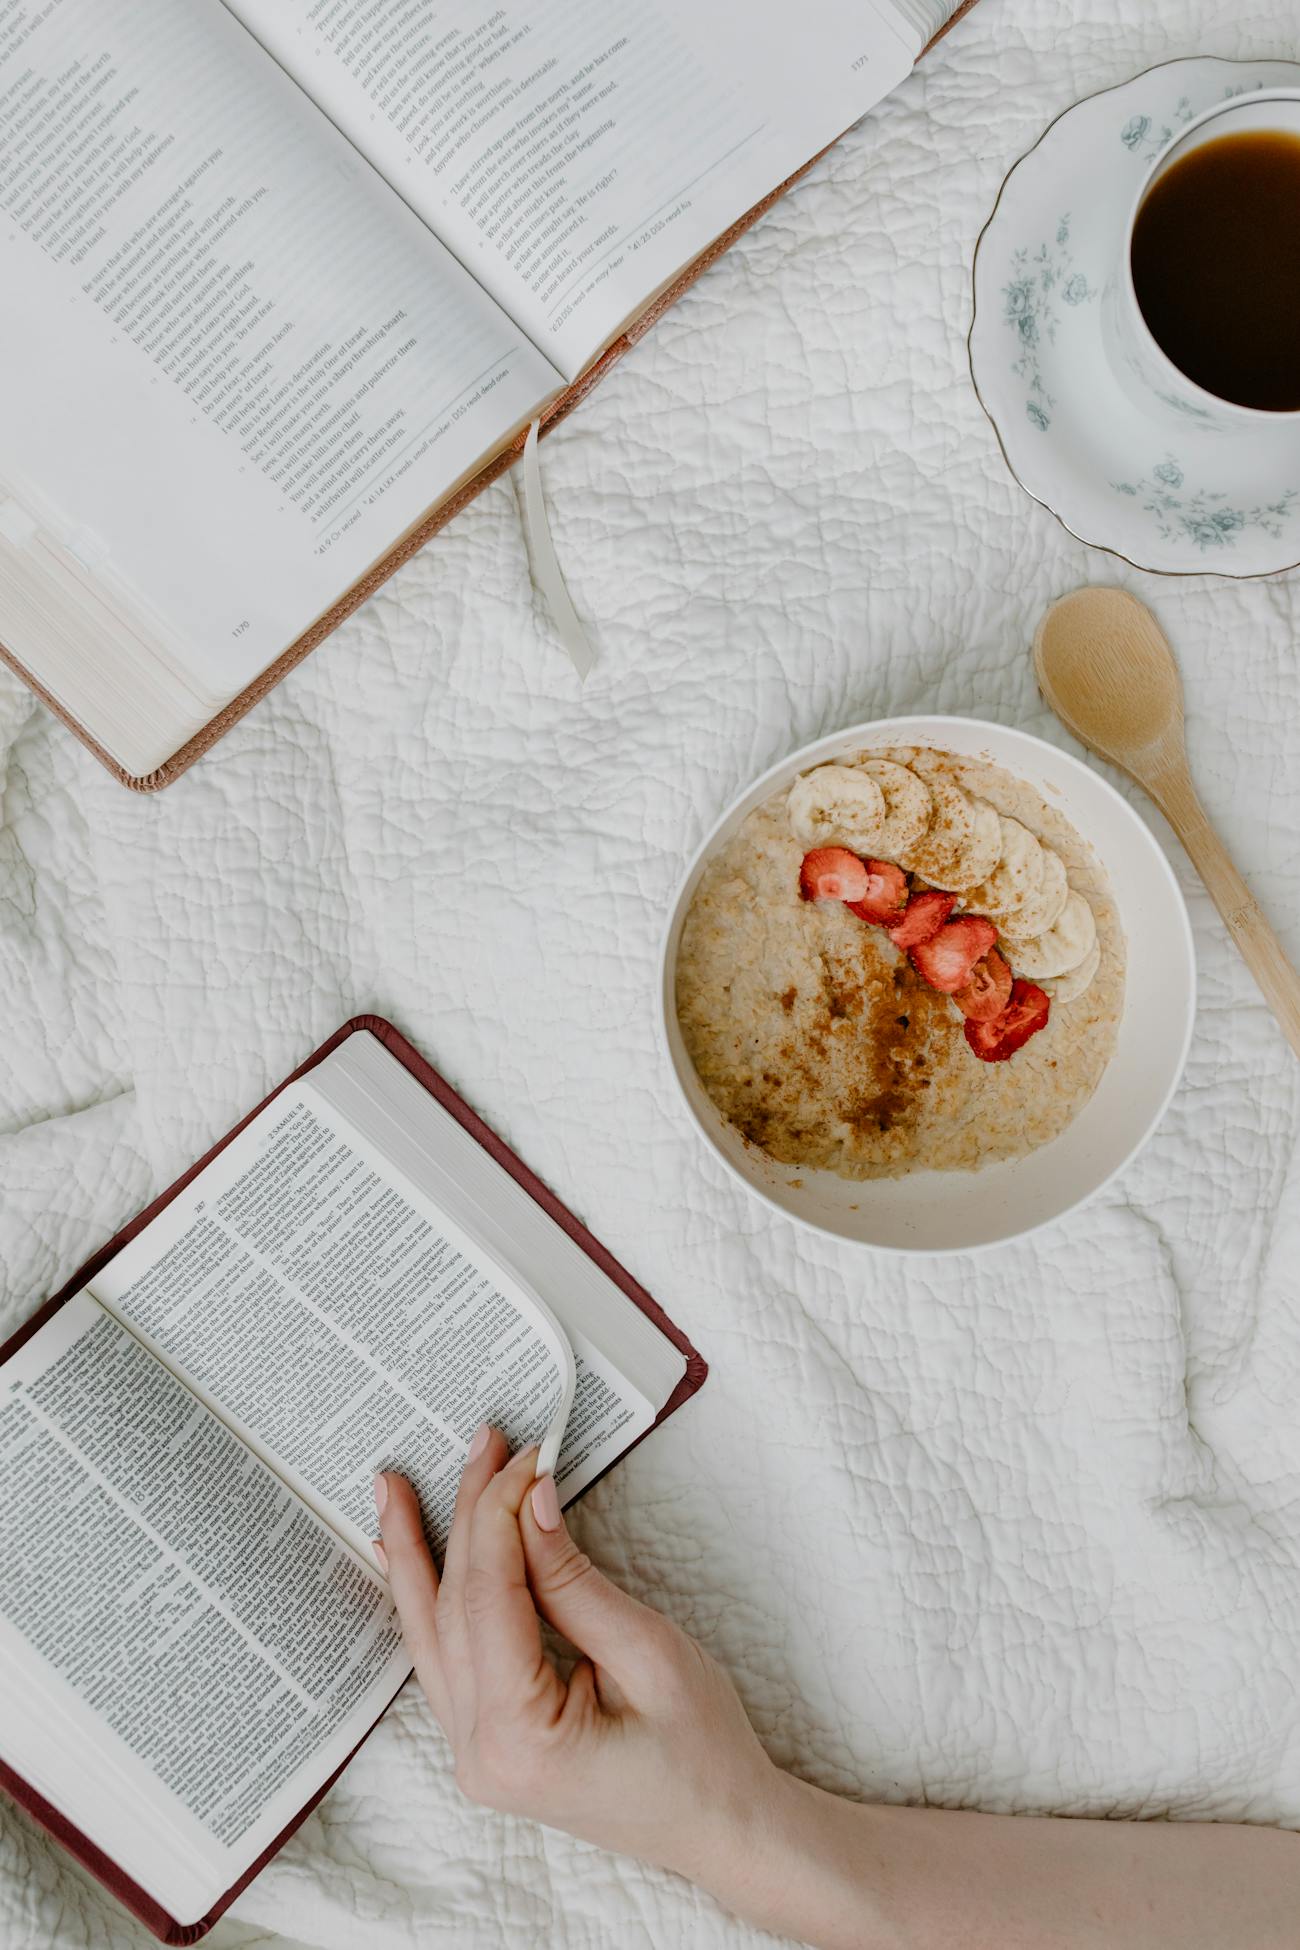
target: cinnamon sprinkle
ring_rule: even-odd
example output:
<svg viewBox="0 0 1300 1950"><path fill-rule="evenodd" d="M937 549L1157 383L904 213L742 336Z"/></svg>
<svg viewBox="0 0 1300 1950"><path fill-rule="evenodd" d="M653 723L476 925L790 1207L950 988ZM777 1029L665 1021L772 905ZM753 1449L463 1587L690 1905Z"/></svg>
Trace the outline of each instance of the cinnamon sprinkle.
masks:
<svg viewBox="0 0 1300 1950"><path fill-rule="evenodd" d="M864 930L853 955L828 946L820 955L822 988L775 1050L776 1063L761 1070L762 1091L747 1092L748 1102L734 1106L731 1117L746 1138L758 1146L802 1136L811 1103L824 1106L828 1077L834 1075L833 1115L861 1139L899 1129L915 1120L931 1089L932 1043L936 1036L951 1036L954 1027L946 998L930 989L905 958L891 965L885 945ZM793 1016L800 995L794 986L774 995L786 1017Z"/></svg>

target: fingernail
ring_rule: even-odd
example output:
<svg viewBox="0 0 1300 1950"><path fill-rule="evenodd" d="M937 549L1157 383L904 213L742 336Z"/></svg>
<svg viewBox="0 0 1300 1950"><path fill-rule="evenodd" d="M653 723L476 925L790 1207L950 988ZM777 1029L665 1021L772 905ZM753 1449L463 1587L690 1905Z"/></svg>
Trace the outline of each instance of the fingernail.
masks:
<svg viewBox="0 0 1300 1950"><path fill-rule="evenodd" d="M467 1456L467 1462L473 1462L482 1454L488 1443L492 1432L491 1424L485 1422L477 1430L470 1443Z"/></svg>
<svg viewBox="0 0 1300 1950"><path fill-rule="evenodd" d="M560 1528L561 1514L554 1477L547 1474L536 1483L531 1493L532 1510L539 1527L545 1532L552 1532Z"/></svg>
<svg viewBox="0 0 1300 1950"><path fill-rule="evenodd" d="M389 1567L385 1550L382 1541L378 1539L372 1539L372 1549L382 1572L387 1576Z"/></svg>
<svg viewBox="0 0 1300 1950"><path fill-rule="evenodd" d="M388 1487L385 1475L377 1472L374 1479L374 1499L377 1511L382 1516L388 1497Z"/></svg>

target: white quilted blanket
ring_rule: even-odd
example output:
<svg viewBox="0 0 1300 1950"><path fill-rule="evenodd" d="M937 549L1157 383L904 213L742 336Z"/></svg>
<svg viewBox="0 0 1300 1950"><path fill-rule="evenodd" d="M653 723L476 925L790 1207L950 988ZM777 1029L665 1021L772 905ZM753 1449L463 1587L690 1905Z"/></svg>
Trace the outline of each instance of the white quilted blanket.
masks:
<svg viewBox="0 0 1300 1950"><path fill-rule="evenodd" d="M543 450L557 544L601 660L582 691L532 602L512 482L499 483L172 791L145 801L127 795L0 673L0 1265L7 1327L347 1014L372 1007L391 1015L658 1295L713 1362L707 1390L583 1504L577 1527L598 1560L701 1637L729 1665L773 1753L833 1789L952 1805L1300 1821L1300 1443L1295 1406L1300 1369L1300 1072L1171 839L1195 925L1203 998L1187 1078L1155 1141L1112 1191L1053 1231L971 1262L879 1260L795 1230L746 1197L692 1135L655 1046L651 976L665 904L687 854L728 796L794 745L851 720L904 710L981 712L1064 739L1035 698L1026 646L1044 604L1081 581L1123 579L1154 604L1184 663L1194 761L1208 803L1300 957L1300 584L1147 579L1079 546L1011 483L969 385L964 352L971 247L1007 165L1070 99L1174 54L1294 54L1293 1L985 0L932 58L697 287ZM327 1950L748 1944L759 1939L676 1880L460 1803L440 1737L410 1692L300 1836L219 1927L213 1944ZM8 1950L121 1950L142 1936L19 1815L0 1812L0 1939Z"/></svg>

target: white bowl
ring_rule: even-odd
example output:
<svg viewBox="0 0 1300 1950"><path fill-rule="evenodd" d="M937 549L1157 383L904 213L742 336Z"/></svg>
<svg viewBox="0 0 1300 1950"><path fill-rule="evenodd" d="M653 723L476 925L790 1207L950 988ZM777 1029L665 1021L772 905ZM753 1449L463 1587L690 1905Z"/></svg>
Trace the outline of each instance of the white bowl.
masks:
<svg viewBox="0 0 1300 1950"><path fill-rule="evenodd" d="M824 737L773 766L727 809L695 855L677 892L662 950L660 980L661 1025L671 1064L689 1110L707 1142L752 1192L783 1213L824 1233L856 1243L899 1252L961 1252L1005 1242L1056 1220L1096 1193L1130 1161L1163 1116L1181 1076L1191 1035L1196 989L1194 949L1186 907L1171 869L1148 827L1110 785L1082 763L1030 734L973 718L915 716L870 722ZM1125 997L1117 1047L1093 1097L1061 1135L1024 1158L974 1171L919 1171L897 1179L850 1181L827 1171L780 1165L737 1133L708 1098L685 1048L675 1007L676 960L683 922L703 868L757 806L809 768L866 750L901 745L931 746L991 761L1023 779L1063 812L1098 856L1109 877L1127 944Z"/></svg>

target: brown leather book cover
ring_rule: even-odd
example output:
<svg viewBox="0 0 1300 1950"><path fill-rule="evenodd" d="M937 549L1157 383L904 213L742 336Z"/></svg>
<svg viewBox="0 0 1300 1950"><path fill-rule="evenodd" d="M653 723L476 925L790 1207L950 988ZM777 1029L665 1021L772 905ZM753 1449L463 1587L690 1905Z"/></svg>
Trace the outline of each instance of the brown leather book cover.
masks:
<svg viewBox="0 0 1300 1950"><path fill-rule="evenodd" d="M0 1347L0 1366L20 1349L59 1308L85 1286L119 1250L140 1233L226 1147L264 1107L356 1032L367 1031L376 1037L598 1267L651 1320L686 1359L687 1371L651 1426L655 1429L701 1387L708 1373L706 1362L650 1295L477 1114L388 1020L377 1015L361 1015L345 1023L225 1136L154 1201L93 1254L49 1300ZM199 1922L183 1926L27 1782L0 1759L0 1786L64 1847L161 1941L179 1946L198 1942L292 1835L328 1791L374 1727L254 1863ZM620 1453L619 1461L652 1431L647 1430Z"/></svg>
<svg viewBox="0 0 1300 1950"><path fill-rule="evenodd" d="M174 781L376 591L465 506L520 459L527 431L521 432L469 480L436 506L249 685L160 767L145 776L129 775L0 642L0 657L122 785L139 792L157 792ZM573 409L700 275L816 164L824 149L744 214L703 251L636 318L540 416L540 434L545 435ZM964 0L922 52L922 59L977 2Z"/></svg>

